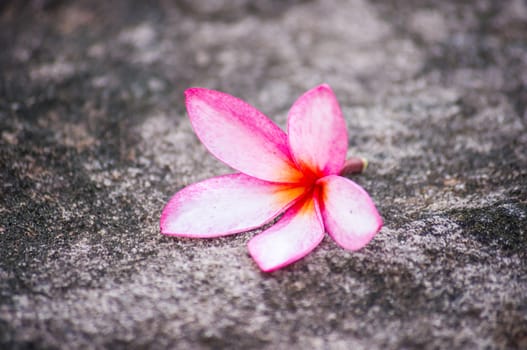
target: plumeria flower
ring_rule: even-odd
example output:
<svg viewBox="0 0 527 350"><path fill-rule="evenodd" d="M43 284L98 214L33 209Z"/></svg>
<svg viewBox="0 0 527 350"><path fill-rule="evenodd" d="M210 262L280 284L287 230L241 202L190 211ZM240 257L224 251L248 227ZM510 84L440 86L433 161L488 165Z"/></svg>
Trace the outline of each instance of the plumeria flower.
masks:
<svg viewBox="0 0 527 350"><path fill-rule="evenodd" d="M275 224L250 240L248 244L249 253L263 271L273 271L303 258L321 242L326 231L343 248L353 251L364 247L382 227L382 220L372 200L365 190L353 181L340 175L344 169L348 142L346 127L337 99L330 87L324 84L309 90L296 101L288 113L288 130L287 134L262 113L247 103L228 94L203 88L191 88L185 91L187 109L193 129L201 141L213 155L240 173L219 176L190 185L174 195L165 206L160 219L161 232L166 235L196 238L218 237L251 230L262 226L283 214Z"/></svg>

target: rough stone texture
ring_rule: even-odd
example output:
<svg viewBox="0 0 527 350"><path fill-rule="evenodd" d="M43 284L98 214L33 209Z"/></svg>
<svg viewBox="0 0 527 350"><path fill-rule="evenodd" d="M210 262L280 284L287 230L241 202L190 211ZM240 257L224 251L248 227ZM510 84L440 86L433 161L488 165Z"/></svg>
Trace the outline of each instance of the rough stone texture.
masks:
<svg viewBox="0 0 527 350"><path fill-rule="evenodd" d="M527 5L523 0L451 1L360 0L280 1L98 1L25 0L0 3L0 348L121 348L414 349L527 349ZM309 257L274 274L261 274L246 252L246 243L257 231L220 239L192 240L160 236L157 223L163 205L175 191L195 181L231 171L207 154L192 132L185 113L182 92L190 85L222 90L249 101L284 127L288 108L299 94L324 81L333 87L341 103L350 133L350 153L367 157L371 165L366 173L354 178L373 195L386 225L370 245L355 254L344 251L327 238Z"/></svg>

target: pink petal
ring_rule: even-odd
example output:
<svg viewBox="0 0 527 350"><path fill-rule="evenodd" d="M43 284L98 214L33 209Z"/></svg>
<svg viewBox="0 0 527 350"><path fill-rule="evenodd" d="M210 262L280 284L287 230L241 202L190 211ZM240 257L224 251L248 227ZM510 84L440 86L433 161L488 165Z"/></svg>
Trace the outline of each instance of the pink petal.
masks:
<svg viewBox="0 0 527 350"><path fill-rule="evenodd" d="M288 128L289 142L294 159L301 169L308 170L318 177L339 173L344 163L348 145L346 125L335 95L328 85L324 84L310 90L301 96L294 104L288 114Z"/></svg>
<svg viewBox="0 0 527 350"><path fill-rule="evenodd" d="M305 192L305 188L284 184L271 183L253 178L243 174L230 174L209 179L191 185L178 192L169 200L162 213L160 221L161 233L168 235L202 238L221 236L249 230L260 226L278 215Z"/></svg>
<svg viewBox="0 0 527 350"><path fill-rule="evenodd" d="M288 210L280 220L273 226L267 230L251 239L248 244L249 252L260 268L262 270L267 272L275 270L299 260L313 250L321 241L324 235L324 228L317 212L316 204L312 197L310 196L305 199L300 201Z"/></svg>
<svg viewBox="0 0 527 350"><path fill-rule="evenodd" d="M291 183L298 182L303 176L294 164L289 151L286 134L268 118L255 108L243 101L230 95L217 91L200 88L186 89L186 103L189 116L196 134L211 153L223 162L245 174L264 180L275 182Z"/></svg>
<svg viewBox="0 0 527 350"><path fill-rule="evenodd" d="M361 187L352 181L346 178L332 175L322 178L317 183L321 188L319 200L325 227L328 232L335 241L341 246L346 249L353 250L357 250L366 245L381 228L383 223L381 218L372 200L366 191Z"/></svg>

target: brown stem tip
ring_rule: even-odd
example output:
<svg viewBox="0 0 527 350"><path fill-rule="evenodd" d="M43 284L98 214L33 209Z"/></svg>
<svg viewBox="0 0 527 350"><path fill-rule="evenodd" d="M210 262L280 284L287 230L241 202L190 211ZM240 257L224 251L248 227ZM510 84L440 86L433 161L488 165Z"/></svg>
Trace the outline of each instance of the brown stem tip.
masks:
<svg viewBox="0 0 527 350"><path fill-rule="evenodd" d="M368 165L368 163L367 159L358 157L351 157L346 160L346 161L343 168L340 173L340 175L347 176L345 175L359 174L365 171Z"/></svg>

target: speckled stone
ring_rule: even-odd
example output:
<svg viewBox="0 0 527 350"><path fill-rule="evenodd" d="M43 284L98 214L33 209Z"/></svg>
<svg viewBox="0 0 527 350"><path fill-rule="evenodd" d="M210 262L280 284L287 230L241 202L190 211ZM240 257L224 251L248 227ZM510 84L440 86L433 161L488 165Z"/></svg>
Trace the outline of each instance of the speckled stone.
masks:
<svg viewBox="0 0 527 350"><path fill-rule="evenodd" d="M119 1L0 0L0 347L4 349L138 349L527 349L527 6L523 0L440 1L367 0L274 1ZM162 207L174 192L195 181L233 171L210 156L194 135L185 113L183 91L192 85L218 89L250 101L284 128L289 107L302 92L322 82L331 84L340 102L349 128L350 154L369 158L368 172L353 178L370 192L384 219L385 227L368 246L356 253L344 252L329 237L308 257L276 273L262 274L247 253L246 242L260 230L219 239L193 240L160 236L157 224Z"/></svg>

